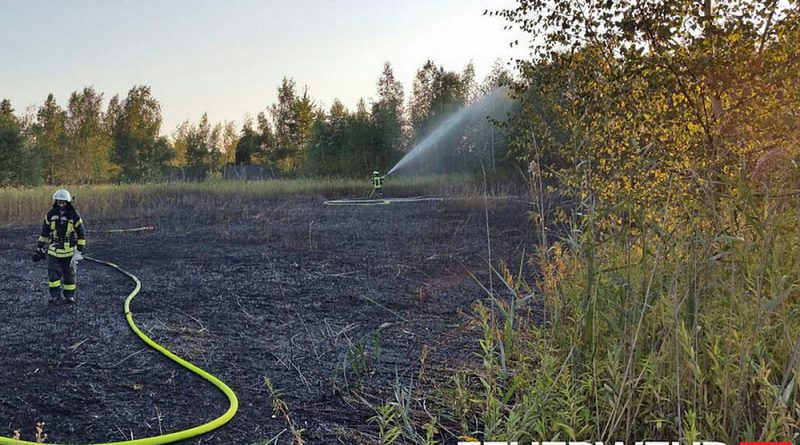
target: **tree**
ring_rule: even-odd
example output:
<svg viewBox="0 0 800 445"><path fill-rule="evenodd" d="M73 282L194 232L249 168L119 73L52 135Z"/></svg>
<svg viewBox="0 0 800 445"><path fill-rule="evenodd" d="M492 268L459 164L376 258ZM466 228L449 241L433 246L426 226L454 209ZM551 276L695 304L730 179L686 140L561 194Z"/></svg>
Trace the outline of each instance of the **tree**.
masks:
<svg viewBox="0 0 800 445"><path fill-rule="evenodd" d="M259 139L259 148L258 155L256 158L257 162L269 166L270 168L274 167L274 160L270 159L269 154L274 152L276 145L276 137L272 129L272 127L265 113L261 111L257 116Z"/></svg>
<svg viewBox="0 0 800 445"><path fill-rule="evenodd" d="M357 177L362 177L374 168L369 157L371 146L375 138L375 128L373 124L372 119L368 111L364 100L361 98L357 104L356 111L348 118L348 122L346 136L346 145L345 152L348 153L347 159L347 163L342 166L347 175Z"/></svg>
<svg viewBox="0 0 800 445"><path fill-rule="evenodd" d="M513 76L500 60L498 58L493 64L490 71L478 89L480 95L485 95L501 87L509 87L513 85Z"/></svg>
<svg viewBox="0 0 800 445"><path fill-rule="evenodd" d="M395 79L393 71L389 63L385 61L383 70L377 83L378 89L378 100L372 105L372 120L374 124L376 140L372 146L372 160L375 169L385 170L399 159L404 147L403 90L402 84Z"/></svg>
<svg viewBox="0 0 800 445"><path fill-rule="evenodd" d="M283 171L289 170L294 166L293 159L297 148L293 145L296 138L293 134L295 128L294 113L294 104L296 101L295 84L293 80L284 77L281 85L278 89L278 102L272 105L270 110L274 124L275 132L275 147L270 157L277 166Z"/></svg>
<svg viewBox="0 0 800 445"><path fill-rule="evenodd" d="M316 119L306 153L306 170L310 173L317 175L335 176L352 175L347 166L352 164L352 158L351 146L348 142L350 119L350 115L342 103L336 98L327 116L319 114Z"/></svg>
<svg viewBox="0 0 800 445"><path fill-rule="evenodd" d="M192 167L193 170L201 170L207 173L220 174L225 164L235 162L238 139L233 122L211 124L205 112L196 126L191 124L187 121L180 125L174 137L174 142L171 151L177 156L185 152L185 164L176 166Z"/></svg>
<svg viewBox="0 0 800 445"><path fill-rule="evenodd" d="M328 121L334 131L334 134L343 134L348 124L349 113L345 106L337 99L335 99L330 109L328 116Z"/></svg>
<svg viewBox="0 0 800 445"><path fill-rule="evenodd" d="M253 165L261 150L260 137L259 133L254 129L252 119L247 119L244 123L238 140L235 149L234 163L237 165Z"/></svg>
<svg viewBox="0 0 800 445"><path fill-rule="evenodd" d="M215 153L216 160L214 164L214 169L220 171L226 164L235 164L236 153L236 149L238 142L238 137L233 122L227 122L219 124L220 130L220 139L216 155Z"/></svg>
<svg viewBox="0 0 800 445"><path fill-rule="evenodd" d="M302 165L306 145L311 136L313 127L317 114L315 107L308 93L307 89L304 89L303 94L299 99L295 101L292 107L293 117L291 124L291 135L292 147L294 151L293 156L293 161L290 167L288 164L286 170L298 170Z"/></svg>
<svg viewBox="0 0 800 445"><path fill-rule="evenodd" d="M66 156L65 146L66 142L65 121L65 113L55 101L53 94L49 94L44 103L39 109L36 116L36 121L33 126L34 152L40 160L45 181L49 184L54 184L57 174L61 169Z"/></svg>
<svg viewBox="0 0 800 445"><path fill-rule="evenodd" d="M66 136L65 156L58 167L55 179L60 182L106 182L117 174L118 168L111 160L112 138L105 128L101 111L102 99L102 94L98 94L92 87L88 87L79 92L73 92L69 100L64 124Z"/></svg>
<svg viewBox="0 0 800 445"><path fill-rule="evenodd" d="M466 103L466 94L465 85L461 76L454 72L445 71L441 68L434 84L434 94L430 106L430 115L435 120L453 113L463 107Z"/></svg>
<svg viewBox="0 0 800 445"><path fill-rule="evenodd" d="M416 140L418 142L447 117L464 106L467 102L467 97L468 79L454 72L445 71L443 67L437 67L430 59L416 74L412 91L410 117Z"/></svg>
<svg viewBox="0 0 800 445"><path fill-rule="evenodd" d="M324 115L318 117L315 121L306 152L306 160L303 166L307 172L313 175L320 175L329 176L335 174L339 169L337 151L340 147L337 143L333 128Z"/></svg>
<svg viewBox="0 0 800 445"><path fill-rule="evenodd" d="M13 184L19 180L20 176L20 168L24 165L23 152L23 141L21 133L20 125L9 100L4 98L0 103L0 184L5 185Z"/></svg>
<svg viewBox="0 0 800 445"><path fill-rule="evenodd" d="M152 96L149 86L134 86L128 93L126 99L118 105L116 95L111 101L108 108L108 116L113 119L112 130L114 144L113 159L121 168L121 177L126 180L139 180L152 177L161 170L162 165L175 155L169 151L169 146L159 139L162 120L160 103Z"/></svg>
<svg viewBox="0 0 800 445"><path fill-rule="evenodd" d="M297 97L295 90L295 84L293 80L284 77L281 85L278 89L278 102L272 105L271 112L275 128L275 147L270 156L282 171L286 173L296 171L300 166L306 142L309 140L314 122L314 106L306 89L301 97Z"/></svg>
<svg viewBox="0 0 800 445"><path fill-rule="evenodd" d="M427 127L428 123L431 119L431 109L435 94L435 88L436 80L439 74L435 64L429 59L416 73L412 88L412 93L409 114L410 121L415 134L416 139L419 140L421 135Z"/></svg>
<svg viewBox="0 0 800 445"><path fill-rule="evenodd" d="M284 77L281 85L278 89L278 102L273 104L270 109L275 128L275 132L276 144L281 147L291 145L292 141L292 128L294 115L293 111L293 107L296 100L295 82L291 79Z"/></svg>
<svg viewBox="0 0 800 445"><path fill-rule="evenodd" d="M197 127L191 126L187 129L185 142L186 146L186 161L188 166L199 166L210 167L210 154L214 143L211 125L208 119L208 114L204 112Z"/></svg>
<svg viewBox="0 0 800 445"><path fill-rule="evenodd" d="M169 162L169 165L175 167L183 167L187 165L188 159L188 151L189 135L192 127L188 120L184 120L177 128L172 138L173 142L172 144L173 148L174 156Z"/></svg>
<svg viewBox="0 0 800 445"><path fill-rule="evenodd" d="M473 62L471 60L465 67L461 75L461 80L463 87L463 92L466 104L472 104L481 96L480 89L476 82L476 76Z"/></svg>

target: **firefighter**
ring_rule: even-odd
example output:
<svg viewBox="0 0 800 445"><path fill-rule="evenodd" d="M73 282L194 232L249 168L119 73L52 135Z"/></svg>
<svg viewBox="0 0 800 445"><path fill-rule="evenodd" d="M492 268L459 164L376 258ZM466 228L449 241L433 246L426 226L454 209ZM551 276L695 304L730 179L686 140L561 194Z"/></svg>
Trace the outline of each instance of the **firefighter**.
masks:
<svg viewBox="0 0 800 445"><path fill-rule="evenodd" d="M374 171L372 178L373 190L372 195L383 196L382 189L384 180L384 176L380 176L379 171Z"/></svg>
<svg viewBox="0 0 800 445"><path fill-rule="evenodd" d="M63 298L69 303L75 303L76 281L76 268L78 261L83 260L82 253L86 244L85 228L82 219L73 206L71 194L65 189L59 189L53 195L54 203L44 220L38 240L36 252L33 258L35 262L47 257L50 299L51 303L57 302Z"/></svg>

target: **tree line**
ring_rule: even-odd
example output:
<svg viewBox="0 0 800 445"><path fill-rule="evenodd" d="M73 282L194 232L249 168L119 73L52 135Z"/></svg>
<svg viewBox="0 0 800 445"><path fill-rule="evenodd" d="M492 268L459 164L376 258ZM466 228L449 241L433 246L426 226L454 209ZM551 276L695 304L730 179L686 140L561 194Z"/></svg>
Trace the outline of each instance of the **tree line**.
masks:
<svg viewBox="0 0 800 445"><path fill-rule="evenodd" d="M255 119L246 118L238 130L233 122L212 123L205 112L196 124L185 119L170 136L162 136L162 107L148 85L133 86L125 97L113 96L104 107L104 94L90 87L72 93L65 106L59 105L51 93L35 112L18 114L8 99L0 100L0 185L127 182L158 180L180 168L188 167L199 168L212 174L220 174L225 165L260 165L281 176L314 175L353 177L363 176L374 170L386 171L447 115L473 102L496 86L509 83L512 77L499 60L484 81L477 83L471 62L460 73L449 71L429 60L415 75L409 102L405 103L404 90L389 63L385 63L377 83L377 97L369 104L362 98L354 110L348 110L337 98L327 111L314 102L307 88L300 90L292 78L285 77L277 90L277 101L258 113Z"/></svg>

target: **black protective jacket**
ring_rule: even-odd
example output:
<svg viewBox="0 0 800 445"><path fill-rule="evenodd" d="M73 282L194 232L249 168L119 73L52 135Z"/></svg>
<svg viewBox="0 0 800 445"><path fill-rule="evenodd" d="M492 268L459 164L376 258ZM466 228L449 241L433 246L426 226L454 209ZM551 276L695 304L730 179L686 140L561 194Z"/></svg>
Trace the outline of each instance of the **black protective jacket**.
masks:
<svg viewBox="0 0 800 445"><path fill-rule="evenodd" d="M53 205L44 220L38 242L40 248L49 243L48 254L57 258L66 258L70 257L74 254L75 250L82 251L86 244L85 228L82 220L80 216L74 208L71 203L67 203L63 215L57 203Z"/></svg>

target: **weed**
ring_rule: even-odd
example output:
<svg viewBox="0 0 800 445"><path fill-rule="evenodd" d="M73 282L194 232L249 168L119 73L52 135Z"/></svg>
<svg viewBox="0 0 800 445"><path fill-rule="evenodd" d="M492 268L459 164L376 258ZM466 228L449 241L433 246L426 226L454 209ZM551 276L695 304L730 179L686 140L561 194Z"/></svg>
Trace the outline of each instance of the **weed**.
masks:
<svg viewBox="0 0 800 445"><path fill-rule="evenodd" d="M425 289L425 286L419 286L416 292L417 300L418 303L423 303L427 298L427 293Z"/></svg>
<svg viewBox="0 0 800 445"><path fill-rule="evenodd" d="M420 354L419 360L420 364L417 381L420 383L423 383L425 379L425 369L428 356L430 349L427 344L423 344Z"/></svg>
<svg viewBox="0 0 800 445"><path fill-rule="evenodd" d="M428 444L425 438L419 434L417 426L418 424L413 417L413 413L416 402L413 396L414 388L412 381L407 387L402 385L398 376L395 381L394 390L394 403L397 409L400 428L403 438L411 443L420 444Z"/></svg>
<svg viewBox="0 0 800 445"><path fill-rule="evenodd" d="M375 330L373 337L373 351L375 362L379 364L381 361L381 350L382 352L381 343L381 327Z"/></svg>
<svg viewBox="0 0 800 445"><path fill-rule="evenodd" d="M370 363L374 360L375 363L380 363L382 350L381 342L382 330L392 324L384 323L373 331L355 340L346 335L347 346L341 357L341 367L335 370L334 382L340 376L344 381L344 388L348 390L349 386L348 376L352 375L355 380L354 384L361 385L363 378L372 372ZM370 356L368 349L369 344L372 348L372 360Z"/></svg>
<svg viewBox="0 0 800 445"><path fill-rule="evenodd" d="M280 392L275 390L269 378L265 377L264 380L264 384L268 391L272 402L273 412L276 415L281 415L291 432L295 445L303 445L302 433L304 429L298 429L289 414L289 410L287 404L282 400Z"/></svg>
<svg viewBox="0 0 800 445"><path fill-rule="evenodd" d="M497 437L519 441L555 439L637 440L644 437L674 437L690 442L706 436L732 443L745 436L760 440L794 440L800 424L800 400L797 396L800 354L800 248L800 203L779 194L756 196L744 181L716 186L704 196L708 203L673 202L668 191L658 209L636 211L624 199L611 205L596 200L590 188L583 190L563 241L550 242L547 230L540 230L542 244L527 261L535 270L532 280L544 304L546 322L537 324L523 317L530 302L522 268L513 273L501 262L495 270L495 289L485 288L490 307L478 302L473 308L480 330L480 366L460 370L451 381L450 419L472 437L477 426L485 441ZM537 204L535 224L548 221ZM498 284L508 291L509 298L498 298Z"/></svg>
<svg viewBox="0 0 800 445"><path fill-rule="evenodd" d="M36 421L35 426L34 439L36 443L45 443L48 435L45 431L45 422L41 421ZM11 439L15 441L23 441L22 437L21 430L17 429L18 430L13 430L12 434Z"/></svg>
<svg viewBox="0 0 800 445"><path fill-rule="evenodd" d="M385 445L395 443L401 435L401 431L397 419L397 406L391 403L386 403L378 408L375 416L368 419L369 422L377 424L379 431L379 445Z"/></svg>
<svg viewBox="0 0 800 445"><path fill-rule="evenodd" d="M347 363L355 376L358 383L360 384L362 378L368 370L368 366L365 351L365 346L364 342L360 340L350 344L346 356Z"/></svg>
<svg viewBox="0 0 800 445"><path fill-rule="evenodd" d="M35 432L35 436L34 436L37 443L44 443L48 436L47 433L44 432L45 422L38 422L36 423Z"/></svg>

